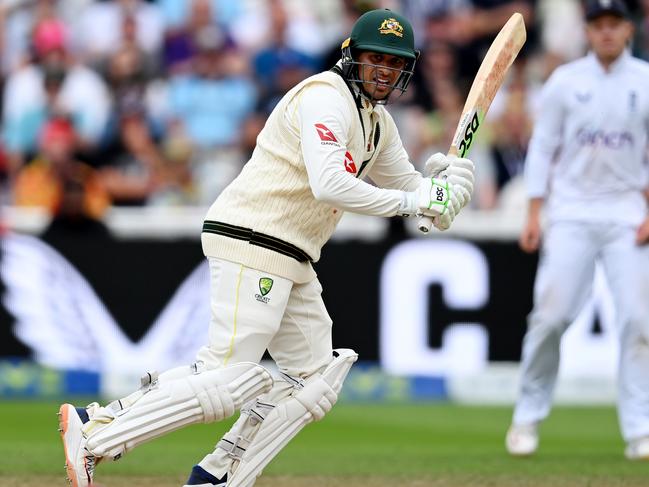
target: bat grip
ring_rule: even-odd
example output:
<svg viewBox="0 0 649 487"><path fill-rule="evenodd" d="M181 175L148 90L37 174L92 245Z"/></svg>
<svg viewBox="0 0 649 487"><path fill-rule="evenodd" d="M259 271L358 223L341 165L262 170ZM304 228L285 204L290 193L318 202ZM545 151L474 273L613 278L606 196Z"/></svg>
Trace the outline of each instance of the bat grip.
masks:
<svg viewBox="0 0 649 487"><path fill-rule="evenodd" d="M429 233L430 230L433 225L433 221L432 217L428 216L421 216L418 220L418 229L421 233L425 234ZM447 154L449 156L457 156L457 151L455 147L451 147L451 148ZM438 175L439 179L446 180L447 176L444 170Z"/></svg>

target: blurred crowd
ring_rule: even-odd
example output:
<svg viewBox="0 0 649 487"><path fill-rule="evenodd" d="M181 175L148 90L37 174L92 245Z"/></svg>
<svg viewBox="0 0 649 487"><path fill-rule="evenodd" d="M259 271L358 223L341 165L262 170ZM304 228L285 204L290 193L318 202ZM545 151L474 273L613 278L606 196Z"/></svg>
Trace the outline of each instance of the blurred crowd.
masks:
<svg viewBox="0 0 649 487"><path fill-rule="evenodd" d="M112 205L209 205L248 160L266 118L280 97L301 79L332 66L340 57L340 44L357 18L368 9L383 7L399 10L413 21L421 55L410 90L390 106L411 159L419 168L433 151L446 151L471 81L493 37L514 10L523 13L528 27L528 42L492 107L487 123L471 153L478 171L474 206L484 210L517 203L520 177L540 86L557 65L585 54L580 0L26 0L0 0L0 86L2 90L0 134L1 205L44 206L54 213L75 212L97 219ZM649 0L638 0L631 5L638 23L634 54L649 57Z"/></svg>

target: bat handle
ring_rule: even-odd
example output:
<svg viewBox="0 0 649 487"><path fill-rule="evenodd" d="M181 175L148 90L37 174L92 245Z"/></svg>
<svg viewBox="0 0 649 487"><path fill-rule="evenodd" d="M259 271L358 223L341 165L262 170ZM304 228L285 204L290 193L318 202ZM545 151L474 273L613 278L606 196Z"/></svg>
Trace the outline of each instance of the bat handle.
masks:
<svg viewBox="0 0 649 487"><path fill-rule="evenodd" d="M427 216L420 216L418 222L418 227L419 231L425 234L427 234L430 230L433 224L433 221L431 217Z"/></svg>
<svg viewBox="0 0 649 487"><path fill-rule="evenodd" d="M433 221L431 217L427 216L421 216L418 220L418 228L421 233L425 234L429 233L430 230L433 225ZM447 156L458 156L458 150L453 144L449 149ZM447 176L444 170L438 177L445 180Z"/></svg>

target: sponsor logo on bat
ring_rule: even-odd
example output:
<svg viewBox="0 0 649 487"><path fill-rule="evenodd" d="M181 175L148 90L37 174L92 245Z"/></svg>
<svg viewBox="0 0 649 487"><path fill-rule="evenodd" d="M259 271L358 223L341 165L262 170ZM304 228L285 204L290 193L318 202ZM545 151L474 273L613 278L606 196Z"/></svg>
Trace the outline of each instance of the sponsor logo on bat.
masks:
<svg viewBox="0 0 649 487"><path fill-rule="evenodd" d="M458 128L453 145L457 147L459 156L464 157L468 152L472 144L475 135L480 125L480 119L477 111L473 111L465 114Z"/></svg>

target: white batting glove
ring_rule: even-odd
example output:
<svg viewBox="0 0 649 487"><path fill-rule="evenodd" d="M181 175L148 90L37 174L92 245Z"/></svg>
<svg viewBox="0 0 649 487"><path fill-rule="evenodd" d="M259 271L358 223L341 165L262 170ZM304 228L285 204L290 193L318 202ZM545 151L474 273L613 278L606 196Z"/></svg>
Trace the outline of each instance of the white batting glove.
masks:
<svg viewBox="0 0 649 487"><path fill-rule="evenodd" d="M412 192L404 192L404 196L398 214L405 216L421 216L438 217L444 215L450 215L451 221L460 209L460 202L455 194L451 184L446 180L427 177L421 180L418 189Z"/></svg>
<svg viewBox="0 0 649 487"><path fill-rule="evenodd" d="M444 154L440 152L434 154L426 160L423 171L423 175L426 177L440 178L440 174L447 169L450 163L450 158Z"/></svg>
<svg viewBox="0 0 649 487"><path fill-rule="evenodd" d="M434 227L441 231L447 230L451 225L454 220L456 213L450 208L445 214L432 218L433 224Z"/></svg>
<svg viewBox="0 0 649 487"><path fill-rule="evenodd" d="M474 186L474 164L471 160L464 158L458 158L454 156L448 157L449 163L447 168L444 173L453 190L456 194L460 204L460 208L464 207L470 202Z"/></svg>

